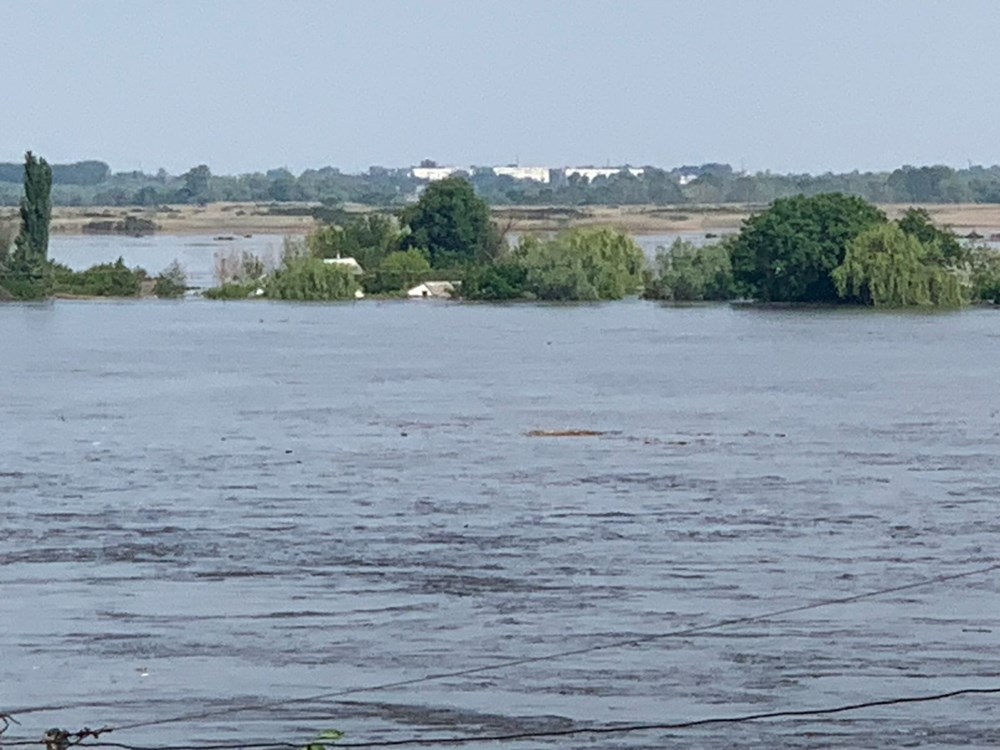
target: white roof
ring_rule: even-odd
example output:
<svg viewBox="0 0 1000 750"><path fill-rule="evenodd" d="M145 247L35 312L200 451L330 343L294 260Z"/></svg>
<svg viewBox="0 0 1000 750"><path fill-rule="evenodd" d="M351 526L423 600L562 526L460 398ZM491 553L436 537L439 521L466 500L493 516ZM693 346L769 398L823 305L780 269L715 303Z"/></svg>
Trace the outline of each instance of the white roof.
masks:
<svg viewBox="0 0 1000 750"><path fill-rule="evenodd" d="M455 284L448 281L427 281L408 290L407 295L412 298L433 297L450 297L455 288Z"/></svg>
<svg viewBox="0 0 1000 750"><path fill-rule="evenodd" d="M364 273L363 269L357 261L352 257L341 258L340 256L336 258L327 258L323 259L324 263L328 264L345 266L357 274L361 274Z"/></svg>

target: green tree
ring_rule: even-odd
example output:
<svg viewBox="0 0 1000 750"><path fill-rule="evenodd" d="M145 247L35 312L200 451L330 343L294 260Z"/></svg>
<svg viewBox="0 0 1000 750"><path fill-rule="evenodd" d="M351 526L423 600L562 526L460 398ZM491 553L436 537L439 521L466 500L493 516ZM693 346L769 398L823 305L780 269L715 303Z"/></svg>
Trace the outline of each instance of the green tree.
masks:
<svg viewBox="0 0 1000 750"><path fill-rule="evenodd" d="M527 291L527 281L525 268L513 258L507 258L495 263L471 266L466 270L461 287L462 296L467 299L487 301L505 301L525 298Z"/></svg>
<svg viewBox="0 0 1000 750"><path fill-rule="evenodd" d="M834 193L808 197L798 196L776 200L770 208L746 220L732 247L731 257L734 279L741 293L762 302L833 302L839 298L830 273L843 262L849 243L866 228L886 222L885 216L876 207L857 197Z"/></svg>
<svg viewBox="0 0 1000 750"><path fill-rule="evenodd" d="M51 215L51 200L52 170L45 160L37 158L30 151L26 154L24 168L24 192L20 207L21 226L12 251L7 248L0 248L0 287L4 287L9 295L22 299L35 299L44 297L50 292L51 276L47 256Z"/></svg>
<svg viewBox="0 0 1000 750"><path fill-rule="evenodd" d="M354 299L359 288L357 279L352 271L344 266L325 263L322 259L306 255L290 257L282 267L266 280L264 289L267 296L274 299L304 301L333 301Z"/></svg>
<svg viewBox="0 0 1000 750"><path fill-rule="evenodd" d="M574 229L546 242L533 237L523 239L513 254L513 260L523 268L525 277L525 294L542 300L581 301L611 300L620 299L636 292L642 281L645 258L641 250L630 237L610 229Z"/></svg>
<svg viewBox="0 0 1000 750"><path fill-rule="evenodd" d="M419 250L408 250L389 254L381 263L375 272L373 281L369 289L376 293L385 293L408 289L428 279L431 273L431 267L426 257Z"/></svg>
<svg viewBox="0 0 1000 750"><path fill-rule="evenodd" d="M699 248L687 241L677 238L669 249L661 248L657 252L655 264L655 275L647 284L644 294L645 298L677 301L718 301L731 299L733 295L733 282L729 248L729 242L725 241Z"/></svg>
<svg viewBox="0 0 1000 750"><path fill-rule="evenodd" d="M175 260L163 270L156 279L153 291L156 296L162 298L175 298L183 296L187 288L187 276L179 261Z"/></svg>
<svg viewBox="0 0 1000 750"><path fill-rule="evenodd" d="M988 246L978 246L971 249L970 258L972 293L972 300L1000 304L1000 252Z"/></svg>
<svg viewBox="0 0 1000 750"><path fill-rule="evenodd" d="M931 251L934 257L944 263L955 265L962 264L968 260L968 254L954 234L950 230L937 227L933 222L929 213L925 208L910 207L897 222L901 230L907 234L915 237Z"/></svg>
<svg viewBox="0 0 1000 750"><path fill-rule="evenodd" d="M365 270L374 270L386 257L399 248L400 240L400 232L398 223L394 216L374 212L361 215L348 220L341 226L329 224L320 227L308 236L307 243L311 252L318 257L326 258L345 257L354 257Z"/></svg>
<svg viewBox="0 0 1000 750"><path fill-rule="evenodd" d="M425 189L418 202L403 211L401 221L410 231L402 239L402 249L426 250L432 267L460 266L497 257L503 243L491 222L488 205L475 194L472 184L466 179L456 177L433 182Z"/></svg>
<svg viewBox="0 0 1000 750"><path fill-rule="evenodd" d="M182 176L184 186L181 191L181 198L186 202L199 202L203 203L208 201L210 197L210 184L211 174L210 169L205 163L192 168Z"/></svg>
<svg viewBox="0 0 1000 750"><path fill-rule="evenodd" d="M839 295L846 299L880 307L927 306L958 306L964 301L960 281L954 272L939 265L934 256L937 247L926 245L913 235L905 233L897 224L874 225L850 241L843 263L832 274Z"/></svg>

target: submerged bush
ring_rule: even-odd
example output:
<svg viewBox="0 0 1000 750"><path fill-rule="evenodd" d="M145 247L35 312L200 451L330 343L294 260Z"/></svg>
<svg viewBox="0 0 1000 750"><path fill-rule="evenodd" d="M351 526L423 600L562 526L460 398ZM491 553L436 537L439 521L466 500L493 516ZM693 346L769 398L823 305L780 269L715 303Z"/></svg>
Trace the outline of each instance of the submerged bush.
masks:
<svg viewBox="0 0 1000 750"><path fill-rule="evenodd" d="M174 298L183 296L187 288L187 279L186 274L183 268L176 259L165 269L160 274L156 279L153 291L156 296L162 298Z"/></svg>
<svg viewBox="0 0 1000 750"><path fill-rule="evenodd" d="M257 291L261 288L258 282L232 282L208 289L203 292L203 296L208 299L217 300L241 300L258 296Z"/></svg>
<svg viewBox="0 0 1000 750"><path fill-rule="evenodd" d="M732 269L729 252L729 242L725 241L699 248L687 241L677 238L669 248L659 248L656 255L655 274L646 285L643 296L648 299L679 301L722 301L734 297Z"/></svg>
<svg viewBox="0 0 1000 750"><path fill-rule="evenodd" d="M277 271L268 279L264 288L266 296L276 299L303 301L330 301L354 299L359 287L358 282L353 271L342 265L325 263L321 258L299 256L288 259L283 267Z"/></svg>
<svg viewBox="0 0 1000 750"><path fill-rule="evenodd" d="M75 272L62 264L52 264L53 289L56 294L65 294L87 296L132 297L139 295L141 284L147 277L147 273L141 268L129 269L125 264L122 257L114 263L98 264L80 272Z"/></svg>

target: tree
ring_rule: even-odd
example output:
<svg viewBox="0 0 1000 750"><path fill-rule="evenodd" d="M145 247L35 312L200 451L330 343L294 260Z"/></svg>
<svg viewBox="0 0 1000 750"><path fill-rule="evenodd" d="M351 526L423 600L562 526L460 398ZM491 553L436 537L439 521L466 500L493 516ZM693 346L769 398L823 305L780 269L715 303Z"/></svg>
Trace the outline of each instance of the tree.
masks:
<svg viewBox="0 0 1000 750"><path fill-rule="evenodd" d="M659 248L655 262L656 276L649 281L644 292L645 298L677 301L719 301L731 299L733 288L732 270L729 252L729 242L725 241L699 248L687 241L677 238L669 249Z"/></svg>
<svg viewBox="0 0 1000 750"><path fill-rule="evenodd" d="M431 271L431 267L426 257L419 250L408 250L389 254L381 263L376 270L370 291L377 293L391 292L408 289L429 278Z"/></svg>
<svg viewBox="0 0 1000 750"><path fill-rule="evenodd" d="M0 286L4 287L9 295L22 299L36 299L46 296L49 292L51 282L47 255L51 214L51 200L52 170L44 159L38 159L30 151L26 154L24 168L24 195L21 200L20 210L21 224L12 252L6 247L0 248Z"/></svg>
<svg viewBox="0 0 1000 750"><path fill-rule="evenodd" d="M400 241L400 232L395 218L389 215L374 212L357 216L344 222L342 226L328 224L317 229L307 239L307 244L314 255L325 258L346 257L354 257L364 269L375 269L391 253L398 249Z"/></svg>
<svg viewBox="0 0 1000 750"><path fill-rule="evenodd" d="M324 263L322 259L306 255L288 258L282 267L267 279L265 286L266 296L276 299L304 301L330 301L354 299L359 287L354 273L349 269L341 265Z"/></svg>
<svg viewBox="0 0 1000 750"><path fill-rule="evenodd" d="M645 261L642 251L629 236L609 229L576 229L563 234L553 240L545 241L533 237L525 238L513 253L513 260L524 269L524 293L538 299L556 301L588 301L620 299L634 293L640 285Z"/></svg>
<svg viewBox="0 0 1000 750"><path fill-rule="evenodd" d="M187 288L187 277L185 272L179 261L175 259L159 275L156 279L153 291L156 296L162 298L175 298L183 296Z"/></svg>
<svg viewBox="0 0 1000 750"><path fill-rule="evenodd" d="M180 190L182 199L189 202L207 202L210 196L209 192L211 173L209 168L205 163L192 168L181 177L184 181L184 187Z"/></svg>
<svg viewBox="0 0 1000 750"><path fill-rule="evenodd" d="M933 224L929 212L924 208L910 207L897 222L902 231L916 238L931 250L936 258L942 262L950 264L959 264L965 262L968 258L968 254L951 230L939 228Z"/></svg>
<svg viewBox="0 0 1000 750"><path fill-rule="evenodd" d="M401 220L410 230L402 239L402 250L417 249L426 250L432 267L441 267L468 264L495 256L502 242L492 224L488 205L475 194L472 184L467 179L454 177L433 182L425 189L418 202L403 211Z"/></svg>
<svg viewBox="0 0 1000 750"><path fill-rule="evenodd" d="M935 247L924 244L916 236L906 233L896 224L875 225L860 234L849 244L843 264L833 271L832 276L840 296L864 304L883 307L924 306L957 306L963 303L961 285L956 273L939 265L935 257Z"/></svg>
<svg viewBox="0 0 1000 750"><path fill-rule="evenodd" d="M808 197L800 196L776 200L769 209L746 220L739 235L733 244L731 256L734 280L742 294L762 302L832 302L840 299L830 273L843 262L849 243L866 228L886 222L885 216L876 207L857 197L831 193Z"/></svg>

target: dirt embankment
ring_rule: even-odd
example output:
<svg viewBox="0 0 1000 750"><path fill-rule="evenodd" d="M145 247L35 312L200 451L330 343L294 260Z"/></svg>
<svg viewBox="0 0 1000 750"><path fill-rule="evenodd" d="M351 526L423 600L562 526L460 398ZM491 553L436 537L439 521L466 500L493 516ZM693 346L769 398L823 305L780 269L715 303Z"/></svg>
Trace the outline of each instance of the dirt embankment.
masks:
<svg viewBox="0 0 1000 750"><path fill-rule="evenodd" d="M122 222L129 217L147 219L155 223L162 234L202 234L225 235L268 234L306 234L317 225L309 205L300 204L216 203L203 206L164 206L149 209L133 208L57 207L53 212L52 231L56 233L79 234L88 231L87 226ZM608 226L634 234L653 234L677 232L715 232L736 230L747 216L765 206L730 205L674 206L495 207L492 214L501 227L513 232L546 232L585 226ZM958 234L966 235L973 232L986 236L1000 232L1000 205L949 204L925 206L936 223L953 228ZM900 216L909 205L883 205L883 209L891 219ZM0 212L0 220L16 220L16 209ZM361 213L369 209L359 206L348 206L345 210Z"/></svg>

